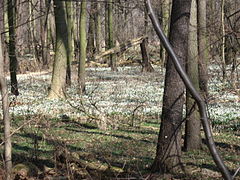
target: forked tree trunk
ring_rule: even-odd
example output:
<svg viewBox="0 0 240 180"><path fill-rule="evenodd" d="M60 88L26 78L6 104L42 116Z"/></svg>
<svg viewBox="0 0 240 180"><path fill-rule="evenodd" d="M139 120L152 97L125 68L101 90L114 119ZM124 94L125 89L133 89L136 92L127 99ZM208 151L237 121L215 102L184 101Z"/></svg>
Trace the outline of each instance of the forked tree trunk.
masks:
<svg viewBox="0 0 240 180"><path fill-rule="evenodd" d="M199 91L199 84L198 63L198 46L197 25L197 5L196 0L192 0L190 18L189 32L188 39L188 52L187 69L187 73L192 83L197 91ZM191 150L200 149L201 145L201 135L200 131L201 127L200 115L199 114L197 105L195 101L189 92L188 90L187 92L186 103L186 123L185 132L184 149L188 151Z"/></svg>
<svg viewBox="0 0 240 180"><path fill-rule="evenodd" d="M65 98L65 89L66 75L67 61L68 41L67 31L66 12L66 8L65 10L64 2L60 0L54 0L54 11L55 15L56 31L56 43L54 61L52 79L51 84L51 88L48 95L48 98L53 99Z"/></svg>
<svg viewBox="0 0 240 180"><path fill-rule="evenodd" d="M5 179L7 180L11 180L12 166L12 152L11 137L10 133L11 135L10 128L11 130L10 124L11 122L9 113L9 109L8 90L7 85L4 73L4 68L3 53L1 35L0 38L0 88L2 100L3 119L4 123L4 162L6 173Z"/></svg>
<svg viewBox="0 0 240 180"><path fill-rule="evenodd" d="M154 171L160 171L161 173L170 172L176 172L180 170L181 166L181 133L183 105L185 100L184 96L185 92L185 87L179 75L174 66L172 59L169 57L167 61L166 69L165 82L162 113L162 118L158 140L157 150L155 159L151 169ZM173 0L170 28L170 41L179 59L183 68L185 65L187 54L187 46L189 23L189 17L191 5L191 0Z"/></svg>

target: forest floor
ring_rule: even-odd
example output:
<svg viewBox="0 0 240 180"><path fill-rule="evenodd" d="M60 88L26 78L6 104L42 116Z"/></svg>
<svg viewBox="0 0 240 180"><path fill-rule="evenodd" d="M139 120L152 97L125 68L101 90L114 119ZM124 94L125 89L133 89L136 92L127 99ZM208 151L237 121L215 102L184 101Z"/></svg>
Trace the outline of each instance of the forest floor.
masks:
<svg viewBox="0 0 240 180"><path fill-rule="evenodd" d="M11 113L13 121L13 161L16 178L21 179L32 177L32 179L127 179L221 179L221 175L217 170L204 142L200 151L183 152L182 162L186 171L178 174L162 176L148 173L154 159L160 123L161 109L164 81L164 70L154 65L155 73L141 73L141 67L131 67L121 67L118 72L111 72L109 68L87 68L88 77L86 86L87 90L86 95L80 97L77 93L76 77L73 77L73 84L67 91L67 100L54 100L46 99L52 74L45 72L23 74L18 76L20 93L18 97L11 96ZM210 71L208 111L212 125L217 146L227 165L233 173L240 165L240 104L239 83L235 90L231 88L228 81L222 84L219 70L217 66L212 66ZM204 134L202 135L204 141Z"/></svg>

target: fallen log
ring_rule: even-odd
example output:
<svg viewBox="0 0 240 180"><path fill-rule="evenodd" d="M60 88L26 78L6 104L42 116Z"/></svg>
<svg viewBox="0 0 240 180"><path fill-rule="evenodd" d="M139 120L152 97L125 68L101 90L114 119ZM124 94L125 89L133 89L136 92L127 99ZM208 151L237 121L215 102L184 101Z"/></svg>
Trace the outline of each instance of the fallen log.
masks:
<svg viewBox="0 0 240 180"><path fill-rule="evenodd" d="M109 49L95 56L95 60L97 60L103 58L105 56L113 54L116 54L124 51L131 47L135 46L142 43L144 39L148 38L145 36L143 36L132 40L130 40L124 43L114 47L114 48Z"/></svg>

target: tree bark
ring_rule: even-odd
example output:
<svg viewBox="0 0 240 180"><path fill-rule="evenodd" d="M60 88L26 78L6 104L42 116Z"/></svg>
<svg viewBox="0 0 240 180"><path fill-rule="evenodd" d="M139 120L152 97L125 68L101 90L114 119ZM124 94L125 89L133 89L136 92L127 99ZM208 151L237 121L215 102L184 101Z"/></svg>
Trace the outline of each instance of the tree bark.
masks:
<svg viewBox="0 0 240 180"><path fill-rule="evenodd" d="M162 14L162 25L164 33L168 36L169 32L169 22L171 10L170 9L171 0L163 0L161 8ZM164 47L164 46L161 45L160 48L160 58L164 65L165 63L166 65L166 60L167 56L166 55L166 51Z"/></svg>
<svg viewBox="0 0 240 180"><path fill-rule="evenodd" d="M188 52L187 69L187 73L192 83L197 91L199 92L199 84L198 63L198 45L197 24L197 4L196 0L192 0L190 18L189 32L188 39ZM201 147L201 135L200 131L201 127L200 115L199 114L197 105L195 101L189 92L190 91L187 91L186 102L186 121L185 132L184 149L187 151L191 150L200 149Z"/></svg>
<svg viewBox="0 0 240 180"><path fill-rule="evenodd" d="M16 55L15 38L16 35L15 30L15 11L13 0L8 0L8 4L7 2L8 8L8 16L9 34L9 46L8 44L9 54L10 64L9 68L10 72L11 88L11 92L15 95L17 96L19 95L18 86L17 75L18 63Z"/></svg>
<svg viewBox="0 0 240 180"><path fill-rule="evenodd" d="M6 41L6 37L5 39L6 33L3 34L1 33L5 31L4 21L5 23L5 13L4 13L6 9L6 4L5 6L4 0L0 0L0 5L1 9L0 14L0 34L2 42L1 41L0 43L2 43L2 48L3 56L4 60L3 61L5 65L7 58L7 49L5 41ZM5 71L7 70L5 69L4 69Z"/></svg>
<svg viewBox="0 0 240 180"><path fill-rule="evenodd" d="M73 3L71 1L67 1L65 2L66 4L67 22L68 39L67 61L67 70L66 83L69 87L71 84L71 62L73 61L74 55L74 41L73 36L74 34L73 29L74 31L73 20L73 8L72 10Z"/></svg>
<svg viewBox="0 0 240 180"><path fill-rule="evenodd" d="M5 165L6 175L5 179L7 180L11 180L12 166L12 148L10 131L11 127L10 128L11 121L9 113L9 107L8 92L7 85L4 72L4 67L2 43L1 36L0 37L0 88L2 100L3 119L4 123L4 161Z"/></svg>
<svg viewBox="0 0 240 180"><path fill-rule="evenodd" d="M147 42L146 43L146 38L145 38L140 45L142 56L142 65L143 69L142 67L142 72L153 72L154 70L149 61L149 59L146 46Z"/></svg>
<svg viewBox="0 0 240 180"><path fill-rule="evenodd" d="M96 48L96 53L99 53L101 50L100 38L101 32L101 25L100 10L100 3L95 3L96 12L95 15L95 24L96 28L95 32Z"/></svg>
<svg viewBox="0 0 240 180"><path fill-rule="evenodd" d="M86 37L86 15L87 2L85 1L84 0L81 4L80 22L80 36L79 34L80 42L80 55L78 71L78 77L79 89L79 93L81 94L85 93L86 89L85 84L86 72L85 68L86 58L87 38Z"/></svg>
<svg viewBox="0 0 240 180"><path fill-rule="evenodd" d="M55 15L56 31L56 41L55 52L53 70L51 85L51 88L48 95L48 98L53 99L65 98L65 86L66 78L67 58L68 44L67 27L66 14L66 10L64 4L64 2L60 0L54 0L54 11Z"/></svg>
<svg viewBox="0 0 240 180"><path fill-rule="evenodd" d="M216 148L216 145L214 141L213 136L207 116L207 113L205 104L202 98L198 92L196 90L192 84L186 73L180 63L178 58L173 49L172 46L164 34L162 30L155 14L153 10L151 5L150 0L145 0L146 5L149 11L149 15L153 24L154 28L156 31L159 38L164 45L169 55L172 59L175 67L177 71L181 77L185 85L188 89L191 94L196 101L197 102L201 118L202 123L206 138L208 147L212 156L214 161L218 167L224 179L229 180L231 180L235 177L232 177L228 169L225 165L221 157ZM237 171L234 175L238 172L238 169Z"/></svg>
<svg viewBox="0 0 240 180"><path fill-rule="evenodd" d="M157 150L155 159L151 169L154 171L160 171L161 173L170 172L176 172L180 169L181 165L181 136L182 116L184 100L185 88L184 84L174 66L172 58L168 56L167 62L165 80L164 94L163 99L162 118L158 140ZM187 54L187 49L189 22L190 10L191 4L191 0L173 0L170 28L170 41L172 45L174 50L179 58L179 62L183 68L186 62Z"/></svg>
<svg viewBox="0 0 240 180"><path fill-rule="evenodd" d="M207 16L206 11L207 9L206 0L197 0L197 4L198 28L198 35L199 61L199 86L203 96L207 99L208 93L208 63L209 59L208 54L207 33L207 24L206 26L207 20L206 21Z"/></svg>
<svg viewBox="0 0 240 180"><path fill-rule="evenodd" d="M225 45L226 41L225 34L225 9L224 11L225 4L225 0L221 0L221 20L222 36L222 44L221 48L222 56L222 71L223 75L222 73L223 82L227 81L226 80L226 67L225 52Z"/></svg>
<svg viewBox="0 0 240 180"><path fill-rule="evenodd" d="M93 60L93 58L95 51L94 37L95 33L94 33L96 29L95 28L94 18L95 12L96 11L95 8L95 2L91 2L91 6L89 19L89 24L88 35L87 50L88 58L89 60Z"/></svg>
<svg viewBox="0 0 240 180"><path fill-rule="evenodd" d="M113 14L113 0L109 0L108 9L108 42L109 40L108 45L109 49L115 47L114 29ZM110 66L112 71L117 71L116 60L116 55L112 54L110 56Z"/></svg>
<svg viewBox="0 0 240 180"><path fill-rule="evenodd" d="M42 18L40 20L40 24L41 26L40 31L41 47L41 53L43 69L47 68L48 66L48 60L47 49L48 51L47 44L47 25L48 13L49 5L51 4L48 4L47 0L46 1L42 0L38 2L40 2L40 11L44 13ZM45 8L45 12L44 10Z"/></svg>

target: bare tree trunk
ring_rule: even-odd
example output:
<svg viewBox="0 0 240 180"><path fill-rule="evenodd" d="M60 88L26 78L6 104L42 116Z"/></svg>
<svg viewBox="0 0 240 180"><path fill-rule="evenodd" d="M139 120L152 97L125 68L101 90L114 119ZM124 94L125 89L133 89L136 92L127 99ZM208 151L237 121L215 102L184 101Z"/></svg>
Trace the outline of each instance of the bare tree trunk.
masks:
<svg viewBox="0 0 240 180"><path fill-rule="evenodd" d="M108 9L108 41L109 39L108 45L109 49L114 47L115 45L114 28L113 11L113 0L109 0ZM110 56L110 66L112 71L117 71L116 60L116 55L112 54Z"/></svg>
<svg viewBox="0 0 240 180"><path fill-rule="evenodd" d="M100 3L96 3L95 8L96 8L95 19L95 24L96 28L95 32L96 46L96 53L99 53L101 50L100 40L101 30L101 25L100 10Z"/></svg>
<svg viewBox="0 0 240 180"><path fill-rule="evenodd" d="M0 10L1 8L0 13L0 33L5 31L5 25L4 27L5 21L5 13L4 13L6 10L6 3L4 3L4 0L0 0L0 8L1 6ZM6 39L6 33L2 34L1 35L2 42L1 41L0 43L2 43L2 47L4 61L4 65L6 63L8 54L7 53L7 44L5 43ZM4 69L6 72L6 67Z"/></svg>
<svg viewBox="0 0 240 180"><path fill-rule="evenodd" d="M187 69L187 73L192 83L197 91L199 91L199 83L198 62L198 49L197 16L197 4L196 0L192 0L190 18L189 32L188 39L188 52ZM185 132L184 149L188 151L191 150L200 149L201 147L201 135L200 131L201 127L200 115L199 114L197 105L195 101L189 92L188 90L187 92L186 103L186 123Z"/></svg>
<svg viewBox="0 0 240 180"><path fill-rule="evenodd" d="M163 0L159 3L161 3L161 8L160 12L161 16L161 22L164 32L168 37L169 34L169 22L171 10L170 11L171 7L170 9L171 0ZM161 45L160 48L160 60L161 60L163 65L166 65L166 51L163 45Z"/></svg>
<svg viewBox="0 0 240 180"><path fill-rule="evenodd" d="M185 88L184 84L174 66L172 58L169 57L167 61L165 80L164 94L163 99L162 118L158 140L157 150L156 155L154 162L152 166L152 171L160 171L161 173L170 172L176 172L180 170L181 166L181 128L183 119L182 116L184 100ZM187 47L189 23L189 17L191 5L191 0L173 0L170 30L170 41L176 53L179 58L181 66L185 68L185 64L187 56Z"/></svg>
<svg viewBox="0 0 240 180"><path fill-rule="evenodd" d="M73 27L74 29L73 22L74 22L73 17L73 7L72 9L73 3L71 1L67 1L66 4L67 21L68 37L68 50L67 67L67 72L66 81L67 85L71 86L71 64L73 60L74 56L74 43L73 34L74 36Z"/></svg>
<svg viewBox="0 0 240 180"><path fill-rule="evenodd" d="M10 128L10 123L9 106L8 94L7 85L4 73L4 67L3 56L1 35L0 37L0 88L2 99L3 120L4 122L4 155L6 175L5 179L7 180L11 180L12 166L12 149L10 132L11 126Z"/></svg>
<svg viewBox="0 0 240 180"><path fill-rule="evenodd" d="M140 45L142 56L142 60L143 58L142 63L142 68L143 66L142 71L145 72L153 72L154 70L149 61L149 59L146 46L147 45L146 40L146 38L145 38Z"/></svg>
<svg viewBox="0 0 240 180"><path fill-rule="evenodd" d="M225 4L225 0L222 0L221 3L221 20L222 36L222 44L221 48L222 46L221 52L222 50L222 70L223 82L227 81L226 80L226 67L225 52L225 42L226 44L225 40L226 42L225 33L225 9L224 11Z"/></svg>
<svg viewBox="0 0 240 180"><path fill-rule="evenodd" d="M34 2L31 0L28 3L28 8L30 16L29 17L29 52L32 53L34 60L37 58L39 61L39 59L36 48L37 47L36 42L34 28L35 30L35 24L33 20L34 18L34 13L33 6Z"/></svg>
<svg viewBox="0 0 240 180"><path fill-rule="evenodd" d="M207 20L207 15L206 8L207 10L206 0L197 0L197 6L198 26L198 40L199 64L199 86L203 96L204 96L205 99L207 99L208 93L208 63L209 59L208 54L207 33L207 24L206 26Z"/></svg>
<svg viewBox="0 0 240 180"><path fill-rule="evenodd" d="M57 99L61 98L65 98L65 88L66 78L67 58L68 43L67 28L66 13L65 4L63 1L59 0L54 0L54 6L56 29L56 43L53 70L51 86L51 88L48 95L48 98Z"/></svg>
<svg viewBox="0 0 240 180"><path fill-rule="evenodd" d="M91 2L91 6L89 19L89 27L88 31L87 35L88 33L87 45L87 49L88 61L93 60L94 55L95 51L94 37L95 33L94 33L96 29L95 28L94 18L95 12L96 11L95 8L95 2Z"/></svg>
<svg viewBox="0 0 240 180"><path fill-rule="evenodd" d="M9 44L8 48L9 50L10 68L9 66L10 71L11 87L11 91L15 96L19 95L18 87L17 74L18 64L16 55L15 38L15 12L16 14L15 10L13 0L8 0L8 16L9 34Z"/></svg>
<svg viewBox="0 0 240 180"><path fill-rule="evenodd" d="M41 13L44 13L41 18L40 21L40 30L41 48L41 53L43 69L44 69L48 68L48 64L49 60L48 53L47 40L48 34L47 27L48 15L50 7L50 3L49 0L41 0L40 3L40 9Z"/></svg>
<svg viewBox="0 0 240 180"><path fill-rule="evenodd" d="M80 22L80 36L79 34L80 42L80 55L78 71L78 77L79 89L79 93L81 94L85 93L86 89L85 84L86 72L85 68L86 58L86 50L87 46L86 31L86 19L87 13L86 15L87 2L85 1L84 0L81 4Z"/></svg>
<svg viewBox="0 0 240 180"><path fill-rule="evenodd" d="M196 90L188 77L181 64L179 59L175 53L172 46L169 41L164 34L160 26L160 24L157 20L157 18L152 8L150 0L145 0L146 5L149 11L149 15L152 21L154 28L156 31L159 38L164 45L171 58L175 68L186 86L193 97L196 101L198 105L199 110L203 127L207 142L208 147L210 151L214 161L218 167L224 179L228 180L232 180L236 174L237 173L239 169L238 169L234 175L234 176L231 176L231 174L227 167L225 165L216 147L216 145L214 141L213 136L208 119L207 114L206 107L202 97L200 95ZM166 139L169 136L165 136Z"/></svg>

